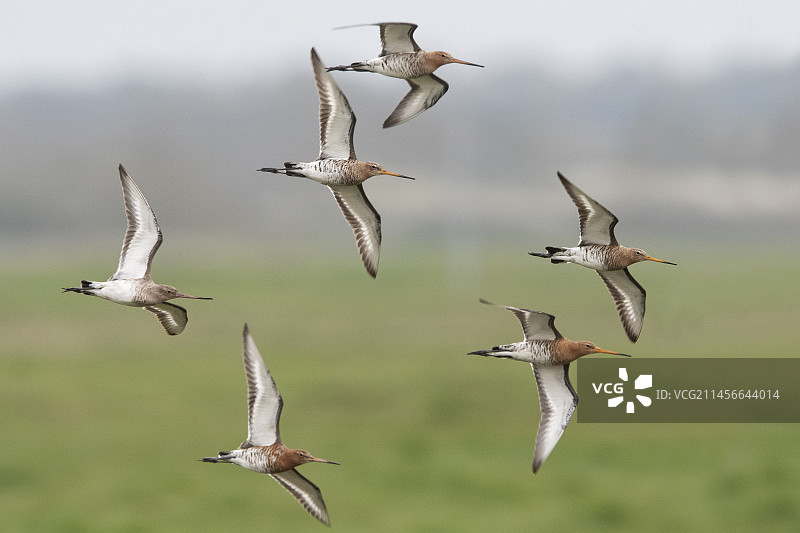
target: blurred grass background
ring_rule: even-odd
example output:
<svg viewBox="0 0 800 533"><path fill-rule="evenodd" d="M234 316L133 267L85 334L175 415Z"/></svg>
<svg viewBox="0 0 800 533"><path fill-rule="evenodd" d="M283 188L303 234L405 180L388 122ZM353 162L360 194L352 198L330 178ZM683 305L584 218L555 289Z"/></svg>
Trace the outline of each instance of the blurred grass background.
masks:
<svg viewBox="0 0 800 533"><path fill-rule="evenodd" d="M521 329L513 315L478 303L478 298L551 312L562 334L641 357L797 357L797 325L800 320L799 255L785 255L774 261L774 248L684 248L675 244L633 243L680 266L637 264L631 270L648 292L648 311L640 342L628 343L607 292L597 275L574 265L555 266L527 255L526 246L489 243L473 255L447 255L436 249L385 245L378 280L368 279L352 243L342 239L340 251L268 252L268 246L212 256L170 241L154 263L155 280L214 301L184 301L191 317L185 333L169 338L150 313L59 291L84 279L105 280L116 265L116 251L55 254L10 259L0 266L5 304L0 312L0 407L2 459L0 463L0 503L3 531L304 531L322 528L273 480L235 466L202 464L198 459L237 446L246 436L245 382L241 359L241 329L246 321L285 399L281 432L286 445L303 448L342 465L306 465L300 470L321 488L336 531L724 530L796 531L800 518L800 456L795 452L800 428L793 424L572 424L537 476L529 470L539 413L535 382L527 364L466 356L469 351L522 339Z"/></svg>
<svg viewBox="0 0 800 533"><path fill-rule="evenodd" d="M467 352L523 338L513 315L478 303L478 298L552 312L562 333L641 358L798 356L800 254L797 250L800 152L800 73L794 11L788 4L465 2L458 11L429 2L371 2L362 6L281 4L281 20L304 24L271 24L276 6L265 2L113 4L90 1L59 6L14 2L5 9L6 64L0 86L0 357L0 532L323 531L275 481L232 465L205 465L197 459L238 445L246 436L245 382L241 359L241 326L247 321L286 401L282 422L284 441L342 465L306 465L300 470L321 487L336 531L526 531L535 530L797 531L800 520L798 425L602 425L573 422L538 475L530 472L539 409L534 379L527 364L466 356ZM312 45L330 62L352 61L378 44L371 30L331 31L331 27L379 20L408 20L420 24L419 41L486 65L486 69L444 67L451 91L438 106L399 128L380 128L407 88L378 75L336 76L359 118L354 138L358 154L418 180L375 179L365 188L386 222L379 279L370 280L359 261L353 239L329 193L311 181L264 176L254 169L314 157L319 132L317 98L307 59ZM105 280L115 269L124 223L116 166L123 162L154 208L167 239L153 265L155 280L215 301L185 301L191 322L179 337L166 336L151 313L59 291L84 279ZM628 343L610 298L598 276L573 265L554 266L526 252L576 242L576 211L554 175L560 171L621 218L620 241L680 265L637 264L631 270L648 292L648 310L640 342Z"/></svg>

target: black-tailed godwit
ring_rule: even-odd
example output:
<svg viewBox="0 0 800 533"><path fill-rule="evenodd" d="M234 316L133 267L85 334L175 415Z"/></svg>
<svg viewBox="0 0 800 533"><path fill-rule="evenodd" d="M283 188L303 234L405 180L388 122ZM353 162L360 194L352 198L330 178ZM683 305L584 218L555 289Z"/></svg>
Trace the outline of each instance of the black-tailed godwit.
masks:
<svg viewBox="0 0 800 533"><path fill-rule="evenodd" d="M124 239L117 271L105 282L81 280L81 287L62 288L64 292L75 292L99 297L119 304L143 308L155 314L168 334L177 335L183 331L188 321L187 312L183 307L166 302L174 298L207 299L211 298L193 296L181 293L172 286L157 284L151 279L151 266L153 258L163 240L162 234L153 211L138 187L120 164L119 169L127 222L127 229Z"/></svg>
<svg viewBox="0 0 800 533"><path fill-rule="evenodd" d="M631 342L636 342L641 332L645 310L646 291L631 275L627 267L640 261L651 261L673 265L677 264L651 257L642 249L625 247L619 244L614 234L614 228L618 221L617 217L574 185L559 172L558 177L578 209L580 224L580 243L574 247L546 247L547 253L529 252L533 256L548 258L554 263L575 263L595 270L603 280L615 302L616 307L625 330Z"/></svg>
<svg viewBox="0 0 800 533"><path fill-rule="evenodd" d="M377 58L327 68L328 70L347 71L374 72L391 77L404 79L412 86L410 90L383 124L384 129L407 121L431 107L445 94L450 85L432 73L445 64L456 63L479 67L484 66L457 59L445 51L423 51L412 37L418 25L410 23L389 22L387 23L363 24L334 28L341 29L363 26L376 26L380 28L381 51Z"/></svg>
<svg viewBox="0 0 800 533"><path fill-rule="evenodd" d="M248 437L236 450L219 452L218 457L205 457L200 461L216 463L232 463L256 472L268 474L292 494L309 513L325 525L330 526L329 516L319 488L296 470L298 466L312 462L340 464L315 457L305 450L293 449L289 448L282 443L279 429L280 417L283 405L283 400L272 377L263 360L246 324L243 331L243 353L248 393Z"/></svg>
<svg viewBox="0 0 800 533"><path fill-rule="evenodd" d="M533 468L535 474L553 449L563 433L578 403L578 396L570 382L569 375L569 364L583 356L595 353L603 353L626 356L630 355L602 349L587 341L572 341L563 337L554 326L555 316L542 312L494 304L482 299L482 303L493 305L511 311L521 323L525 337L524 341L506 345L496 346L490 350L478 350L468 354L503 358L507 358L530 363L534 373L538 389L541 417L535 441Z"/></svg>
<svg viewBox="0 0 800 533"><path fill-rule="evenodd" d="M263 168L259 171L311 179L329 187L345 218L352 227L363 263L368 273L374 278L377 274L381 241L381 217L367 198L362 185L368 178L379 175L388 175L409 179L413 178L384 170L378 163L358 161L354 150L353 135L356 118L345 96L325 68L315 50L311 49L311 59L320 101L320 152L317 160L307 163L284 163L284 168Z"/></svg>

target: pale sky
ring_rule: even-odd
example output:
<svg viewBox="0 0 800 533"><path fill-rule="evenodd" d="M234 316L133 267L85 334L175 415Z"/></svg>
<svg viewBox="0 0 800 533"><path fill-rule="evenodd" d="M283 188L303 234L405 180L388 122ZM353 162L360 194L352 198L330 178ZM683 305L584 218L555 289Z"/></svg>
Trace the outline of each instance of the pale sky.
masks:
<svg viewBox="0 0 800 533"><path fill-rule="evenodd" d="M349 0L330 2L315 0L272 1L268 0L234 0L226 2L202 0L141 0L137 2L13 0L4 2L0 22L0 91L5 93L32 85L94 86L130 77L175 79L211 83L246 80L269 72L284 73L298 60L305 66L309 47L315 46L329 62L351 61L375 57L379 49L376 28L361 28L333 31L334 26L385 21L417 22L416 39L423 49L443 49L460 58L490 66L530 58L567 76L589 75L619 62L650 64L683 74L701 75L733 60L755 63L787 64L800 58L800 3L793 0L641 0L567 0L423 1Z"/></svg>

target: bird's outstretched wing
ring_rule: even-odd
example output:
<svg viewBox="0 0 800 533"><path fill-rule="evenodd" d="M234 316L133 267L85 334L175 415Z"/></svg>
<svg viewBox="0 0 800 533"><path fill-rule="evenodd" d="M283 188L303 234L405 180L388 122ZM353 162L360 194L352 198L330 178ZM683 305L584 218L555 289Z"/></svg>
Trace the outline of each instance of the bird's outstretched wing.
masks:
<svg viewBox="0 0 800 533"><path fill-rule="evenodd" d="M312 65L320 102L319 110L320 132L320 148L319 159L335 158L340 159L356 159L353 141L353 136L356 120L355 115L347 99L323 64L316 51L312 47L311 52Z"/></svg>
<svg viewBox="0 0 800 533"><path fill-rule="evenodd" d="M418 25L412 23L396 22L383 22L381 23L359 24L337 27L336 30L367 26L378 26L380 30L381 50L379 56L380 57L396 53L412 53L420 50L420 48L414 40L413 35Z"/></svg>
<svg viewBox="0 0 800 533"><path fill-rule="evenodd" d="M154 213L139 188L120 164L119 170L127 223L127 228L123 243L117 271L112 276L109 280L149 278L152 259L162 242L163 238Z"/></svg>
<svg viewBox="0 0 800 533"><path fill-rule="evenodd" d="M301 475L296 469L292 469L287 471L270 475L277 481L298 500L301 505L314 517L327 526L330 526L330 520L328 514L320 489L313 483Z"/></svg>
<svg viewBox="0 0 800 533"><path fill-rule="evenodd" d="M173 335L180 334L185 328L188 321L188 317L186 309L180 306L171 303L164 302L143 307L156 315L159 321L168 334Z"/></svg>
<svg viewBox="0 0 800 533"><path fill-rule="evenodd" d="M646 291L633 277L627 268L619 270L609 271L597 271L605 283L614 301L624 328L631 342L637 342L643 325L643 319L645 312Z"/></svg>
<svg viewBox="0 0 800 533"><path fill-rule="evenodd" d="M569 364L553 366L539 366L531 364L537 383L541 413L541 418L536 437L534 453L533 470L535 474L552 451L562 435L578 403L578 397L569 380Z"/></svg>
<svg viewBox="0 0 800 533"><path fill-rule="evenodd" d="M252 446L268 446L280 441L279 422L283 404L283 400L271 375L250 333L246 323L243 332L243 357L248 389L248 438L239 448L244 448Z"/></svg>
<svg viewBox="0 0 800 533"><path fill-rule="evenodd" d="M555 317L549 314L537 311L496 304L480 299L481 302L489 305L493 305L510 311L517 317L521 324L523 329L526 341L537 340L552 340L563 337L554 326Z"/></svg>
<svg viewBox="0 0 800 533"><path fill-rule="evenodd" d="M365 194L362 185L328 185L332 192L345 218L350 225L354 233L363 264L370 275L376 278L380 256L381 234L381 221L380 216Z"/></svg>
<svg viewBox="0 0 800 533"><path fill-rule="evenodd" d="M569 181L559 171L558 176L564 187L578 209L580 224L580 247L587 244L610 245L618 244L614 234L614 228L618 221L617 217Z"/></svg>
<svg viewBox="0 0 800 533"><path fill-rule="evenodd" d="M408 92L383 124L384 128L392 127L407 121L431 107L447 92L449 85L445 81L433 74L409 79L406 80L412 88Z"/></svg>

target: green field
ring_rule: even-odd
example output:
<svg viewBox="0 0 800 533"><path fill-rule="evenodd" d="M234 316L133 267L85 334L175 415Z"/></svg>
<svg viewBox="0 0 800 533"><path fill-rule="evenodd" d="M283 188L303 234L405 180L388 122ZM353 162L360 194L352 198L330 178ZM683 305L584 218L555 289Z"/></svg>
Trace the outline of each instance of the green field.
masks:
<svg viewBox="0 0 800 533"><path fill-rule="evenodd" d="M183 335L168 337L150 313L60 291L84 279L106 279L117 257L45 256L5 264L2 268L4 304L0 313L0 448L0 531L324 531L273 479L234 466L201 463L199 458L236 447L246 436L245 382L241 359L241 329L246 321L285 399L281 429L284 442L342 465L309 464L300 470L321 488L336 531L594 531L796 531L800 520L800 426L793 424L571 424L538 475L530 473L539 410L531 368L518 362L466 356L472 350L522 340L521 328L512 314L478 303L478 298L551 312L562 334L641 357L799 357L800 256L759 260L757 250L706 257L695 251L663 247L655 255L680 263L675 267L647 263L631 269L648 291L648 310L640 342L630 345L603 284L595 274L574 265L557 266L526 256L526 249L496 247L471 255L443 255L406 248L385 249L377 281L367 277L350 242L340 255L312 256L235 254L200 262L193 253L161 252L154 267L155 280L215 301L184 301L191 321Z"/></svg>

